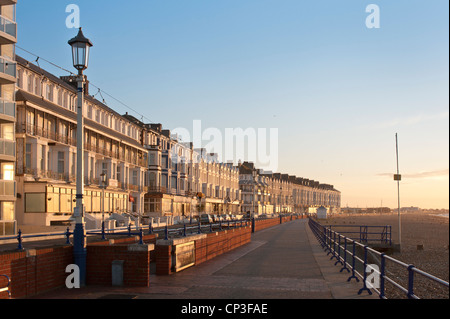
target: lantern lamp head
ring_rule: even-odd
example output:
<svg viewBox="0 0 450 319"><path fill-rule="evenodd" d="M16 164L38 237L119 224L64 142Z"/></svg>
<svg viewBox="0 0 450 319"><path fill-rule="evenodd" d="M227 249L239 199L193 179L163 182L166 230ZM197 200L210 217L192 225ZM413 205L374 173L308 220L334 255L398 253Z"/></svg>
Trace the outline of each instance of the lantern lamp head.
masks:
<svg viewBox="0 0 450 319"><path fill-rule="evenodd" d="M81 75L83 70L87 69L88 65L89 57L89 48L93 46L92 42L84 36L80 26L77 36L68 41L68 44L71 45L72 49L73 66L79 71Z"/></svg>

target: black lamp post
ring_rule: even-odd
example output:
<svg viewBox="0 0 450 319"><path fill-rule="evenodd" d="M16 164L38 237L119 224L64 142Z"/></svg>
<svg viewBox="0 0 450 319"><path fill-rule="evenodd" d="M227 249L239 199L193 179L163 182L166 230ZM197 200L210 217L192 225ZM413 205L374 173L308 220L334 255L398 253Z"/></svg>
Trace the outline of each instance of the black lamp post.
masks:
<svg viewBox="0 0 450 319"><path fill-rule="evenodd" d="M78 70L77 81L77 164L76 187L76 206L74 210L74 216L76 222L74 232L74 260L80 271L80 285L85 286L86 270L86 248L85 235L84 208L83 204L84 182L84 133L83 108L84 88L85 78L82 72L88 67L89 53L89 49L92 45L91 41L84 37L80 27L77 36L68 41L72 48L72 52L73 66Z"/></svg>

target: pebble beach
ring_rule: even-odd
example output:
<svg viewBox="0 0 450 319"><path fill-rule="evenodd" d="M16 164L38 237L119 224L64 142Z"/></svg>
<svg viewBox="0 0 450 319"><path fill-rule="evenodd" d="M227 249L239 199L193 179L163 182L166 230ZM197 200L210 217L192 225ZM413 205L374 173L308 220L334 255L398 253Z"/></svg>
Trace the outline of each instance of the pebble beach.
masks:
<svg viewBox="0 0 450 319"><path fill-rule="evenodd" d="M449 217L444 215L440 216L431 212L416 212L402 213L400 218L401 222L401 252L396 252L390 256L405 263L410 264L430 274L448 282L449 280ZM397 213L383 214L335 215L329 218L322 224L367 225L392 225L392 239L393 243L398 243L398 231L399 219ZM434 287L430 287L428 292L425 292L422 297L429 298L448 298L448 289L438 293Z"/></svg>

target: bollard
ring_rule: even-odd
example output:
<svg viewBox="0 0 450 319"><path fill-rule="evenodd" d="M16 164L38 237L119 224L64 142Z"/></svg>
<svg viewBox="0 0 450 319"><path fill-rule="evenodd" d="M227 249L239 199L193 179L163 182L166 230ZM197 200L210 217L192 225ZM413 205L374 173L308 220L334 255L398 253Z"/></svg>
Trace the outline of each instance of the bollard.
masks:
<svg viewBox="0 0 450 319"><path fill-rule="evenodd" d="M165 230L165 240L168 240L168 227L166 223Z"/></svg>
<svg viewBox="0 0 450 319"><path fill-rule="evenodd" d="M199 221L198 226L198 234L201 234L201 224Z"/></svg>
<svg viewBox="0 0 450 319"><path fill-rule="evenodd" d="M128 237L131 237L131 224L129 224L128 227Z"/></svg>
<svg viewBox="0 0 450 319"><path fill-rule="evenodd" d="M183 231L183 237L184 237L188 236L186 234L186 224L184 224Z"/></svg>

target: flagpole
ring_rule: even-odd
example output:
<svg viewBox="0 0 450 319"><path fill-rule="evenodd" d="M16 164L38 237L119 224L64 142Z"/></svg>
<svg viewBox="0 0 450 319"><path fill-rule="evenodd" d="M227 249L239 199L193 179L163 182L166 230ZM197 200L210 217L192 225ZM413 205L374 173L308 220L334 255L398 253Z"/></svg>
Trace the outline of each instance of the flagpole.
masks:
<svg viewBox="0 0 450 319"><path fill-rule="evenodd" d="M397 181L398 201L398 236L399 252L401 249L401 237L402 239L401 232L401 223L400 204L400 189L399 185L400 185L401 176L399 172L399 168L398 149L398 142L397 133L395 134L396 142L396 151L397 171L397 177L394 179Z"/></svg>

